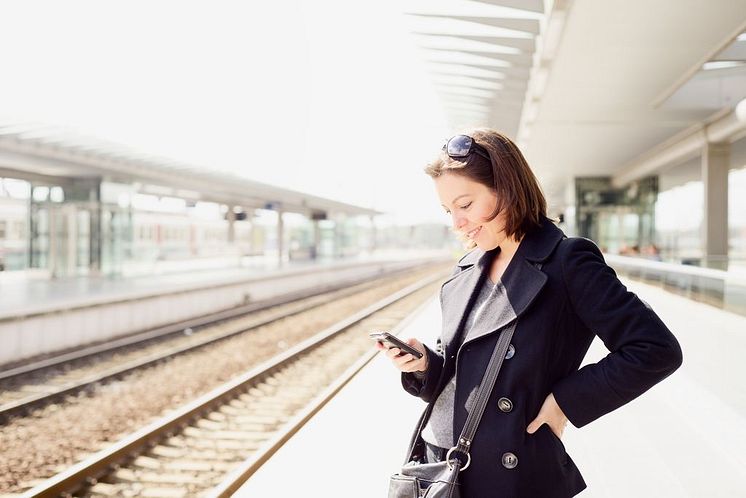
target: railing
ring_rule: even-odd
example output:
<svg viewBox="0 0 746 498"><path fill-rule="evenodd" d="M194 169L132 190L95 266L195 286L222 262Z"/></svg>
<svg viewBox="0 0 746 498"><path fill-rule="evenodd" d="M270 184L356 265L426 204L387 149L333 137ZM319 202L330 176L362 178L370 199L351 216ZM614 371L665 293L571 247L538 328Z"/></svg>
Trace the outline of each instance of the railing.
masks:
<svg viewBox="0 0 746 498"><path fill-rule="evenodd" d="M646 260L639 258L614 255L604 255L608 264L613 267L618 274L659 286L667 290L697 301L703 302L742 315L746 315L746 275L739 272L721 270L678 264Z"/></svg>

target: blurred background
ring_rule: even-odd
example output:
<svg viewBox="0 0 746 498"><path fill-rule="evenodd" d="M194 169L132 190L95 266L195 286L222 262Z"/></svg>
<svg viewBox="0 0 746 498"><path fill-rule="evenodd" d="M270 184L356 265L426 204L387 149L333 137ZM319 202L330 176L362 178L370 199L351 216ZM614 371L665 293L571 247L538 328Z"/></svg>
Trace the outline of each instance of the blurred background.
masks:
<svg viewBox="0 0 746 498"><path fill-rule="evenodd" d="M250 264L251 260L348 257L387 248L458 249L424 168L450 134L472 126L491 126L516 139L539 177L549 200L550 211L567 233L590 237L610 254L631 254L706 267L742 270L746 256L746 156L744 105L737 107L745 96L743 10L741 2L630 4L617 14L613 3L526 0L510 2L278 2L253 7L239 2L132 2L125 4L90 2L4 2L0 9L0 42L4 48L0 100L0 266L4 277L19 272L57 278L84 275L128 276L190 268Z"/></svg>
<svg viewBox="0 0 746 498"><path fill-rule="evenodd" d="M424 170L450 136L473 127L496 128L517 142L540 181L552 216L565 233L593 239L628 287L651 305L683 344L685 364L679 373L636 402L563 439L589 484L588 496L742 496L746 469L746 393L742 363L746 314L746 0L585 0L171 1L5 0L0 7L0 494L37 496L194 496L219 484L230 467L245 461L273 432L311 398L248 424L250 436L237 436L240 425L266 408L249 403L326 366L325 377L292 390L307 393L326 386L354 361L372 358L371 321L342 343L359 349L325 358L309 356L301 374L236 387L245 421L224 427L231 408L168 419L146 445L121 449L125 436L271 360L270 376L303 344L336 326L340 329L406 299L407 309L376 319L375 328L433 339L439 329L437 305L402 330L402 319L433 296L463 250ZM351 410L376 422L391 415L386 399L399 385L383 385L377 372L331 426L346 426ZM371 441L371 475L349 485L372 482L396 468L404 446ZM396 441L405 441L420 406L397 400ZM101 449L111 450L107 460L71 477L71 468ZM318 443L300 445L301 463L287 466L305 468L309 450L333 449L326 429ZM597 338L585 362L601 359L608 352ZM199 440L216 428L218 443Z"/></svg>

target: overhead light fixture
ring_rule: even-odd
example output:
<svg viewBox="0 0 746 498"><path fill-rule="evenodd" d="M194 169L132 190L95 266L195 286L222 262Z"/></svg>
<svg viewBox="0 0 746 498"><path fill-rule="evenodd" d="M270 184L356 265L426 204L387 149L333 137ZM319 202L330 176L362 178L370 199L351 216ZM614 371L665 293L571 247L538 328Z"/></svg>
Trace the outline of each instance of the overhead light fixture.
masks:
<svg viewBox="0 0 746 498"><path fill-rule="evenodd" d="M732 60L734 61L708 61L703 64L702 69L706 71L711 70L724 69L736 67L741 67L746 65L746 61Z"/></svg>

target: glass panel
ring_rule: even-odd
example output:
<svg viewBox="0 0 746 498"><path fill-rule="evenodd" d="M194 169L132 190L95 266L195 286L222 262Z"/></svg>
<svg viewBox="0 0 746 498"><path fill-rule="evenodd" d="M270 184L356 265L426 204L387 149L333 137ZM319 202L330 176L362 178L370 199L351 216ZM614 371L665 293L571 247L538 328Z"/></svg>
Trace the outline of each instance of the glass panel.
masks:
<svg viewBox="0 0 746 498"><path fill-rule="evenodd" d="M746 274L731 270L724 271L663 262L624 258L612 255L607 255L607 262L621 275L658 285L671 292L724 309L746 316Z"/></svg>
<svg viewBox="0 0 746 498"><path fill-rule="evenodd" d="M32 204L31 209L31 232L30 237L31 243L30 268L48 269L49 235L49 210L45 205Z"/></svg>
<svg viewBox="0 0 746 498"><path fill-rule="evenodd" d="M102 210L101 217L101 272L106 275L120 275L124 273L128 262L132 262L133 254L132 242L133 232L131 212L129 208L121 208L117 206L107 205Z"/></svg>
<svg viewBox="0 0 746 498"><path fill-rule="evenodd" d="M91 215L89 210L79 210L77 213L76 223L77 227L77 244L76 265L80 272L87 272L91 263Z"/></svg>

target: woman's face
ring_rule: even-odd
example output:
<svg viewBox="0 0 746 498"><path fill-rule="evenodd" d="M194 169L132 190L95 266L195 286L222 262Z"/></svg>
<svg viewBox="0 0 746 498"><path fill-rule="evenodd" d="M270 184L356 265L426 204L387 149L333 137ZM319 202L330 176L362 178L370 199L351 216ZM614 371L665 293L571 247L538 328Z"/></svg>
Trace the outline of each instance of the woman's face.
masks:
<svg viewBox="0 0 746 498"><path fill-rule="evenodd" d="M480 249L487 251L495 248L502 244L506 237L504 229L505 225L505 214L501 213L491 221L485 221L495 210L497 202L497 196L492 190L484 185L457 174L446 173L434 179L436 190L442 206L451 216L454 230L468 239L473 241Z"/></svg>

